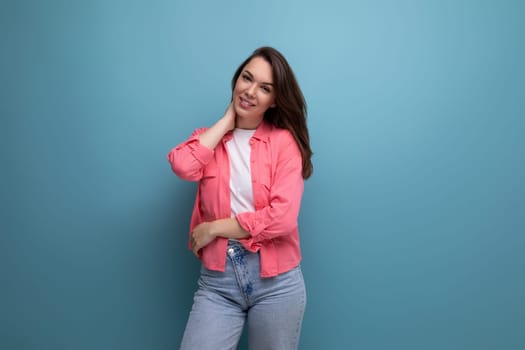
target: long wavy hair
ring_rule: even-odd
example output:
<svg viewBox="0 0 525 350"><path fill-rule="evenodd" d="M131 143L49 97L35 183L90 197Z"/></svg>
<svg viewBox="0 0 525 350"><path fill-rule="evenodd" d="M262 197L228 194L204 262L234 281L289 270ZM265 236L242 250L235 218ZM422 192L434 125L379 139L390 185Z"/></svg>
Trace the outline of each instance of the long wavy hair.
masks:
<svg viewBox="0 0 525 350"><path fill-rule="evenodd" d="M307 115L307 106L304 97L291 68L284 56L278 51L271 47L262 47L255 50L237 69L232 79L231 83L233 92L237 81L245 66L255 57L260 57L266 60L272 66L274 93L275 91L275 107L267 109L263 118L278 128L283 128L289 130L293 136L300 150L302 157L302 175L304 179L309 178L313 171L313 167L311 159L313 153L311 149L308 130L306 121Z"/></svg>

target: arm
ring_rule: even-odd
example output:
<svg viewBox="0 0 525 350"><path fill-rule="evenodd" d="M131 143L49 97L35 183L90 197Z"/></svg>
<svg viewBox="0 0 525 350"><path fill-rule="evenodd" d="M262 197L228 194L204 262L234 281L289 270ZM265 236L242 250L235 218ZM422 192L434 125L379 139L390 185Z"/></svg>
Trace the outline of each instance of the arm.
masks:
<svg viewBox="0 0 525 350"><path fill-rule="evenodd" d="M210 149L214 149L226 133L234 128L235 124L235 113L231 102L223 117L216 122L212 127L206 130L206 131L199 135L199 140L201 144Z"/></svg>
<svg viewBox="0 0 525 350"><path fill-rule="evenodd" d="M237 239L247 238L250 234L240 226L236 218L227 218L223 219L219 219L211 222L205 222L196 226L191 233L191 243L193 252L198 258L198 251L207 245L217 237L221 237Z"/></svg>
<svg viewBox="0 0 525 350"><path fill-rule="evenodd" d="M216 122L210 129L198 129L191 135L189 139L171 150L168 154L168 159L174 172L182 179L192 181L197 181L201 179L203 167L213 158L213 151L222 138L229 130L233 129L235 121L235 115L231 103L223 117Z"/></svg>

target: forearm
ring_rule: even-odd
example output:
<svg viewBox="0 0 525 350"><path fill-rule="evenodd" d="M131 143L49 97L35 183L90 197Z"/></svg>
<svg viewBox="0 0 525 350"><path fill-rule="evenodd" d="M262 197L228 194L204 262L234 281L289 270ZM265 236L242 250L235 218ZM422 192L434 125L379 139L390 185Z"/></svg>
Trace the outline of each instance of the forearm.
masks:
<svg viewBox="0 0 525 350"><path fill-rule="evenodd" d="M229 125L227 121L223 119L219 119L212 127L206 130L206 131L199 135L199 142L206 147L213 150L217 145L223 137L230 129Z"/></svg>
<svg viewBox="0 0 525 350"><path fill-rule="evenodd" d="M235 115L232 104L230 104L225 113L223 117L216 122L213 126L201 134L199 136L199 142L203 145L210 149L214 149L226 133L234 128L235 124Z"/></svg>
<svg viewBox="0 0 525 350"><path fill-rule="evenodd" d="M209 222L204 222L198 225L192 230L191 237L191 244L194 255L199 256L199 250L207 245L217 237L240 239L250 236L250 234L241 227L235 218L228 218L226 219L220 219Z"/></svg>
<svg viewBox="0 0 525 350"><path fill-rule="evenodd" d="M224 219L218 219L213 222L212 234L216 237L220 237L236 239L242 239L250 236L250 233L242 228L236 218L228 218Z"/></svg>
<svg viewBox="0 0 525 350"><path fill-rule="evenodd" d="M181 178L185 180L196 181L200 180L203 166L209 162L213 155L213 151L200 144L199 137L200 134L206 130L203 127L195 130L189 138L189 139L170 150L167 157L173 171Z"/></svg>
<svg viewBox="0 0 525 350"><path fill-rule="evenodd" d="M281 236L290 234L296 231L298 226L298 221L301 199L301 193L297 193L294 200L286 201L274 200L271 205L252 212L239 213L236 217L238 223L242 229L249 233L254 242L259 242L264 240L271 239Z"/></svg>

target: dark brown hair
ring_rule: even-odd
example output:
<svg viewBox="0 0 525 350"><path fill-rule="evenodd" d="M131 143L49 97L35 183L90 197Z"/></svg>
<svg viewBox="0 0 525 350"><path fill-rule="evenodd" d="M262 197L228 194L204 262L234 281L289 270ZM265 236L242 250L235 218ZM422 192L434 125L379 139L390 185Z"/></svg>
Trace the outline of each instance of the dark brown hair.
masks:
<svg viewBox="0 0 525 350"><path fill-rule="evenodd" d="M307 113L307 109L306 102L292 70L287 61L281 53L275 49L270 47L262 47L255 50L237 69L232 79L232 91L234 90L237 80L245 67L254 57L260 57L264 59L271 65L273 74L273 83L275 95L275 107L267 109L263 118L278 128L283 128L289 130L296 141L302 156L302 175L304 179L309 178L313 171L313 167L311 159L313 153L310 147L309 135L306 121Z"/></svg>

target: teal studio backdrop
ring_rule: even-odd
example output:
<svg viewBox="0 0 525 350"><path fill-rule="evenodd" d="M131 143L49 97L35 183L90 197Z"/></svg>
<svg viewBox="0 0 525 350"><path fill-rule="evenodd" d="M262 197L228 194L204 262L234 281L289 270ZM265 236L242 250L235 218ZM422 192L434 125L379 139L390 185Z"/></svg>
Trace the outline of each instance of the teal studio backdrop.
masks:
<svg viewBox="0 0 525 350"><path fill-rule="evenodd" d="M1 122L0 349L9 350L177 349L192 301L200 264L186 248L190 215L196 187L173 176L165 156L169 149L185 139L195 127L211 125L225 111L230 95L230 80L237 65L257 47L269 44L283 51L293 67L309 104L309 120L316 173L307 183L299 222L303 249L303 269L309 292L300 349L504 350L525 348L525 161L525 66L525 2L517 0L371 1L151 1L30 1L6 0L0 7L1 33ZM239 348L247 349L245 335Z"/></svg>

